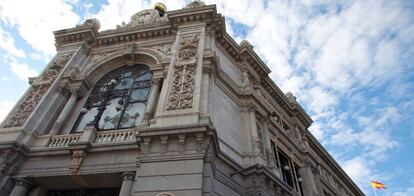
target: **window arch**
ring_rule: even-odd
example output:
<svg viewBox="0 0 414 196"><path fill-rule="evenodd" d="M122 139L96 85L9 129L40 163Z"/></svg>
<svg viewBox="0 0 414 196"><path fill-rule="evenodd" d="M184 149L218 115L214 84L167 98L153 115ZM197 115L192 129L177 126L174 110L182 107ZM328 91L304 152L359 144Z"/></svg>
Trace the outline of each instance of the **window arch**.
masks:
<svg viewBox="0 0 414 196"><path fill-rule="evenodd" d="M74 127L73 132L82 132L87 125L93 125L99 130L108 130L128 128L134 127L140 124L143 118L145 108L150 91L152 74L147 66L139 64L141 65L128 66L124 66L111 71L102 77L95 85L82 110Z"/></svg>

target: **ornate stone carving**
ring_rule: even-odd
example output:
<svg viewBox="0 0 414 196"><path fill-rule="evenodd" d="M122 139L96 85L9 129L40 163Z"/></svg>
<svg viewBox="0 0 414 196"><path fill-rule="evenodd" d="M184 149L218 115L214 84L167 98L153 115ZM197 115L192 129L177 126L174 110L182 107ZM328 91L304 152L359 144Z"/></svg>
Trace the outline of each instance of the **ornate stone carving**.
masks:
<svg viewBox="0 0 414 196"><path fill-rule="evenodd" d="M124 172L121 176L122 181L134 181L135 175L135 173L131 172Z"/></svg>
<svg viewBox="0 0 414 196"><path fill-rule="evenodd" d="M170 94L168 101L167 110L171 110L182 109L192 108L193 99L194 93L194 89L196 65L195 63L190 64L186 64L182 65L177 63L174 67L173 79Z"/></svg>
<svg viewBox="0 0 414 196"><path fill-rule="evenodd" d="M73 175L79 174L80 167L83 161L85 156L85 152L82 150L77 150L72 152L72 159L69 167L70 171L70 174Z"/></svg>
<svg viewBox="0 0 414 196"><path fill-rule="evenodd" d="M117 52L118 51L111 51L109 52L100 52L94 55L92 58L91 62L93 63L99 61L100 59L104 59L103 58L108 56Z"/></svg>
<svg viewBox="0 0 414 196"><path fill-rule="evenodd" d="M262 127L258 122L257 124L257 136L256 145L259 150L259 152L263 155L265 155L264 147L263 138L263 132L262 134L263 130Z"/></svg>
<svg viewBox="0 0 414 196"><path fill-rule="evenodd" d="M131 17L131 21L127 24L124 22L120 25L117 26L117 29L133 27L139 26L143 26L161 24L168 23L168 17L166 16L160 17L157 11L153 9L147 9L149 10L144 10L139 12L135 14Z"/></svg>
<svg viewBox="0 0 414 196"><path fill-rule="evenodd" d="M64 55L57 58L51 65L34 83L27 96L25 100L20 104L15 113L7 122L4 127L11 127L22 126L30 115L31 113L36 107L46 92L56 79L66 63L70 58L72 54Z"/></svg>
<svg viewBox="0 0 414 196"><path fill-rule="evenodd" d="M196 35L184 37L181 40L179 50L179 60L191 59L191 58L196 56L197 52L199 39L200 39L198 34Z"/></svg>
<svg viewBox="0 0 414 196"><path fill-rule="evenodd" d="M92 27L97 30L99 30L100 26L101 26L99 20L95 18L91 18L93 19L89 19L85 20L83 24L79 25L76 26L78 27Z"/></svg>
<svg viewBox="0 0 414 196"><path fill-rule="evenodd" d="M178 148L180 152L184 152L185 148L185 143L186 135L184 134L179 134L178 137Z"/></svg>
<svg viewBox="0 0 414 196"><path fill-rule="evenodd" d="M152 47L152 49L154 49L160 52L166 56L171 56L172 52L171 53L171 48L172 44L160 44L162 45L157 45Z"/></svg>
<svg viewBox="0 0 414 196"><path fill-rule="evenodd" d="M167 105L167 110L171 110L192 108L193 98L194 94L194 90L196 66L196 61L195 59L197 54L199 39L200 39L198 34L190 36L183 36L180 40L179 50L178 55L178 60L174 67L172 83Z"/></svg>
<svg viewBox="0 0 414 196"><path fill-rule="evenodd" d="M150 151L151 145L150 147L151 142L151 138L149 137L145 137L144 139L143 137L143 142L141 146L141 150L144 155L149 153Z"/></svg>
<svg viewBox="0 0 414 196"><path fill-rule="evenodd" d="M293 94L294 93L288 92L287 91L286 96L288 99L290 103L295 104L297 103L296 98Z"/></svg>
<svg viewBox="0 0 414 196"><path fill-rule="evenodd" d="M168 148L168 136L166 135L162 135L164 136L160 136L160 146L161 150L160 153L163 155L167 152Z"/></svg>
<svg viewBox="0 0 414 196"><path fill-rule="evenodd" d="M205 3L203 1L199 0L194 0L194 1L188 4L185 8L194 8L198 7L205 6Z"/></svg>
<svg viewBox="0 0 414 196"><path fill-rule="evenodd" d="M197 150L198 152L202 152L202 151L204 147L204 133L197 133L196 136L196 140Z"/></svg>

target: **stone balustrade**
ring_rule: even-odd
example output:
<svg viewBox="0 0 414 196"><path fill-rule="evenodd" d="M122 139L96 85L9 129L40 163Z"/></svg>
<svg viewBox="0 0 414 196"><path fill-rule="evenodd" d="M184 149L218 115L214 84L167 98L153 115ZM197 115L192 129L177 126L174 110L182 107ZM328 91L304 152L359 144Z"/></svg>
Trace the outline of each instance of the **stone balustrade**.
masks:
<svg viewBox="0 0 414 196"><path fill-rule="evenodd" d="M78 142L81 136L81 134L70 134L66 135L55 135L51 137L50 142L48 146L51 147L68 146L70 142L71 143Z"/></svg>
<svg viewBox="0 0 414 196"><path fill-rule="evenodd" d="M135 140L135 131L133 130L126 130L124 131L116 130L114 131L110 131L98 132L96 138L95 143L105 143L116 142L131 141Z"/></svg>

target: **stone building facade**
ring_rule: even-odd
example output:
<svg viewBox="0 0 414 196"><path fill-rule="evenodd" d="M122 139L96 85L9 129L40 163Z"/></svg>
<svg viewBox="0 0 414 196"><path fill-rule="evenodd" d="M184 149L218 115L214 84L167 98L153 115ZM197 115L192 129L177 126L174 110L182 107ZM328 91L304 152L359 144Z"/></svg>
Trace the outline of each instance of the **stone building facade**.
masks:
<svg viewBox="0 0 414 196"><path fill-rule="evenodd" d="M59 195L120 195L153 196L240 195L345 196L364 195L361 191L311 134L308 129L312 121L291 93L284 94L269 77L270 70L258 56L247 40L237 44L226 32L224 19L216 10L215 5L206 5L196 0L183 9L169 12L161 18L155 10L141 11L132 16L130 23L124 23L113 30L99 31L100 22L92 18L75 27L54 32L56 42L57 54L38 77L30 79L30 87L3 122L0 129L0 195L26 196Z"/></svg>

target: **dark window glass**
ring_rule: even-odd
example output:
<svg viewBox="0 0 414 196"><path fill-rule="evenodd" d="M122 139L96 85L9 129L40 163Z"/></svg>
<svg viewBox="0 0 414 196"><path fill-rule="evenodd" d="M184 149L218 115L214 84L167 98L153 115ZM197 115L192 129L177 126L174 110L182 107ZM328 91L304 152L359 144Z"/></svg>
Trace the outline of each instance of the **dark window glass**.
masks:
<svg viewBox="0 0 414 196"><path fill-rule="evenodd" d="M289 160L287 157L283 152L279 151L278 150L279 160L280 164L282 173L283 181L287 183L289 186L294 187L294 183L293 180L291 164L290 165Z"/></svg>
<svg viewBox="0 0 414 196"><path fill-rule="evenodd" d="M99 130L110 130L124 128L131 128L140 124L142 120L146 104L150 91L150 82L152 75L147 66L143 65L137 65L133 66L127 66L116 69L108 73L99 80L96 84L84 107L84 113L80 115L74 128L73 132L82 132L86 125L93 121L96 117L100 121L96 124ZM116 80L115 84L111 84L111 80ZM103 110L100 113L99 110Z"/></svg>

